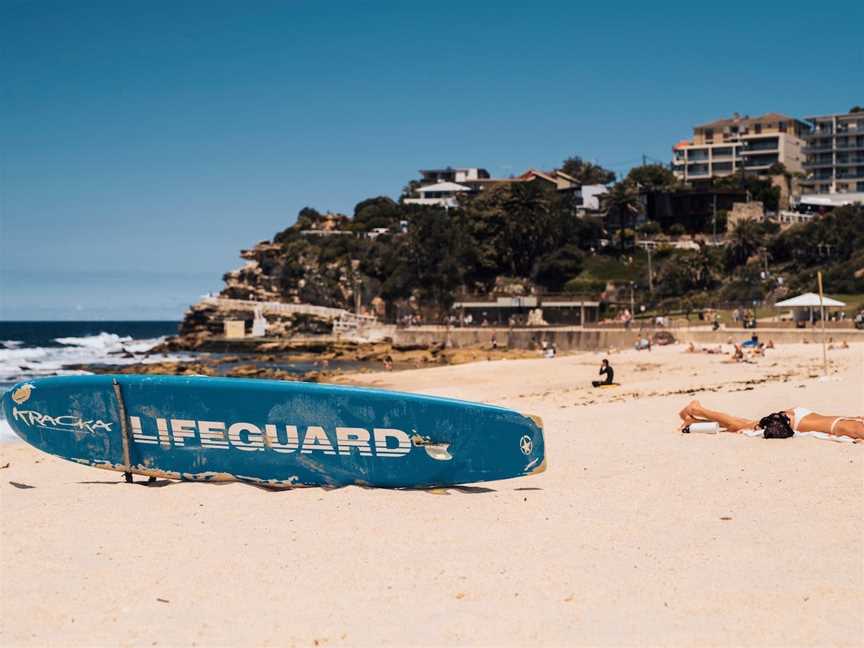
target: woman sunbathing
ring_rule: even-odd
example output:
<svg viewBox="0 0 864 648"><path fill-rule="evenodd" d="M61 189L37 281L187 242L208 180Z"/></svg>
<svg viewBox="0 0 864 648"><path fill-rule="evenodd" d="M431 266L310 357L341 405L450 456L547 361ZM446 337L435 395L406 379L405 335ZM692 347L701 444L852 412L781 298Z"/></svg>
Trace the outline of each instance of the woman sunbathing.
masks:
<svg viewBox="0 0 864 648"><path fill-rule="evenodd" d="M821 415L801 406L781 412L787 417L793 432L819 432L836 436L846 436L858 440L864 440L864 417ZM716 422L728 432L740 433L744 430L751 430L763 426L759 424L768 419L752 420L705 408L698 400L693 400L679 412L683 428L693 423L704 422Z"/></svg>

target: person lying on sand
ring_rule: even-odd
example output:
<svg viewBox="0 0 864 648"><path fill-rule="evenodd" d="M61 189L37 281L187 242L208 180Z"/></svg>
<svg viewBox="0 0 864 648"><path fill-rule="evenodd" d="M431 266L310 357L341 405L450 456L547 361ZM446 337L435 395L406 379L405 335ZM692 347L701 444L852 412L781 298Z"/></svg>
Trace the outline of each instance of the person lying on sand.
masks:
<svg viewBox="0 0 864 648"><path fill-rule="evenodd" d="M696 346L693 342L690 342L688 346L685 350L686 353L695 353L718 354L722 354L722 346L718 345L715 347L701 347Z"/></svg>
<svg viewBox="0 0 864 648"><path fill-rule="evenodd" d="M765 426L764 421L780 414L785 415L792 432L819 432L836 436L846 436L858 440L864 440L864 417L827 415L818 414L806 408L797 407L773 414L760 420L746 419L704 407L698 400L693 400L678 413L682 421L681 429L693 423L704 422L716 422L729 433L740 433L744 430L750 430Z"/></svg>
<svg viewBox="0 0 864 648"><path fill-rule="evenodd" d="M746 362L743 350L740 345L736 343L733 351L729 358L722 362L731 363Z"/></svg>

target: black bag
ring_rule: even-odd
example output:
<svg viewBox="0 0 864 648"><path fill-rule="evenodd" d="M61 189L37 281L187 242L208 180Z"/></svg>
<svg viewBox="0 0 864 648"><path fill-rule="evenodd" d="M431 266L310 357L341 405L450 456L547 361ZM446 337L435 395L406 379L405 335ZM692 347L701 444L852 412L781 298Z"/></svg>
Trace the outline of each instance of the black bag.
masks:
<svg viewBox="0 0 864 648"><path fill-rule="evenodd" d="M783 412L777 412L768 415L760 420L757 427L763 430L763 436L765 439L782 438L789 438L795 434L788 416Z"/></svg>

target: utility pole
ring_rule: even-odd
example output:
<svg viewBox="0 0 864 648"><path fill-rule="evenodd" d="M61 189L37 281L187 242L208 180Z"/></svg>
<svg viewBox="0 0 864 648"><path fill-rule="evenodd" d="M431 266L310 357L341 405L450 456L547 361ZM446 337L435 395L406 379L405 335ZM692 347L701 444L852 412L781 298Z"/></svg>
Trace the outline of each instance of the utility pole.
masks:
<svg viewBox="0 0 864 648"><path fill-rule="evenodd" d="M653 282L652 254L652 245L647 245L646 249L648 256L648 270L649 290L652 295L654 291Z"/></svg>
<svg viewBox="0 0 864 648"><path fill-rule="evenodd" d="M713 195L712 208L713 233L713 237L715 244L717 240L717 196L716 191Z"/></svg>
<svg viewBox="0 0 864 648"><path fill-rule="evenodd" d="M824 299L822 275L821 271L817 272L820 303L820 313L822 336L823 364L823 373L826 378L828 375L828 366L825 333L825 320Z"/></svg>
<svg viewBox="0 0 864 648"><path fill-rule="evenodd" d="M361 310L361 294L360 290L361 286L359 269L360 261L359 259L351 259L352 276L354 287L355 314L359 315Z"/></svg>

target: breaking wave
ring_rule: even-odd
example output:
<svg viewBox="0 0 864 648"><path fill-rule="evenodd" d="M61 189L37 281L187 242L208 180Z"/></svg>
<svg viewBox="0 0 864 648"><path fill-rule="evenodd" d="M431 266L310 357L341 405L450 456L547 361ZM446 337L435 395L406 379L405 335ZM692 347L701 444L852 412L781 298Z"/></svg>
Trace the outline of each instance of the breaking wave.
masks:
<svg viewBox="0 0 864 648"><path fill-rule="evenodd" d="M148 357L147 352L166 338L162 337L149 339L136 339L111 333L101 332L97 335L77 337L58 337L53 341L62 346L38 346L8 345L5 341L0 349L0 383L11 383L42 376L87 374L86 371L63 368L68 365L85 364L126 364L142 362L153 362L165 360L167 356L160 354Z"/></svg>

